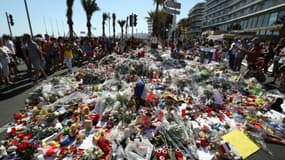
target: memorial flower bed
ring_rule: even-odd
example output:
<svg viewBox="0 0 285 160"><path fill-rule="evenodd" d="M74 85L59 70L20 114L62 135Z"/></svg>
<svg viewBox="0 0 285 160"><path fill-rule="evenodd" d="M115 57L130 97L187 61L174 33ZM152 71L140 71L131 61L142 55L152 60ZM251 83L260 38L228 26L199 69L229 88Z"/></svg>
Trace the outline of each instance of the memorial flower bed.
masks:
<svg viewBox="0 0 285 160"><path fill-rule="evenodd" d="M218 160L223 158L232 159L245 159L260 149L271 153L265 142L273 142L285 145L284 114L270 110L270 105L278 95L266 92L262 88L254 79L245 80L239 75L230 71L222 64L215 63L204 65L193 61L172 59L166 55L158 58L147 53L142 59L135 56L108 56L97 64L89 64L74 74L63 77L55 77L40 84L26 101L26 107L14 115L14 120L7 130L7 138L1 142L1 159L96 159L120 159L137 160L164 159L175 160L189 159Z"/></svg>

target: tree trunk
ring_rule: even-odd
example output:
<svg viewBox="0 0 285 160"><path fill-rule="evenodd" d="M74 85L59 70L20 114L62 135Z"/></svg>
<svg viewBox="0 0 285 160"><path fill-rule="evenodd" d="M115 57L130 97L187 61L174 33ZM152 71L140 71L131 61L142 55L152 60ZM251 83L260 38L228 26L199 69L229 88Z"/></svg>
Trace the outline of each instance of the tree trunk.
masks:
<svg viewBox="0 0 285 160"><path fill-rule="evenodd" d="M69 19L67 23L68 23L69 31L69 38L73 38L73 24L72 20Z"/></svg>
<svg viewBox="0 0 285 160"><path fill-rule="evenodd" d="M123 33L123 27L121 27L121 39L123 39L123 35L124 31Z"/></svg>
<svg viewBox="0 0 285 160"><path fill-rule="evenodd" d="M158 27L157 29L157 22L158 14L157 16L159 8L159 4L157 1L156 6L156 8L154 17L153 22L153 35L157 36L158 32L157 34Z"/></svg>
<svg viewBox="0 0 285 160"><path fill-rule="evenodd" d="M73 38L73 32L74 34L73 27L73 23L72 16L73 12L72 9L74 1L75 0L69 0L65 1L67 2L67 12L66 14L67 18L67 22L69 29L69 38Z"/></svg>
<svg viewBox="0 0 285 160"><path fill-rule="evenodd" d="M102 32L103 35L101 36L105 37L105 22L103 20L102 24L102 28L103 34Z"/></svg>
<svg viewBox="0 0 285 160"><path fill-rule="evenodd" d="M88 37L91 37L92 33L91 32L91 24L90 20L91 22L91 17L89 18L88 16L87 21L87 25L88 33Z"/></svg>
<svg viewBox="0 0 285 160"><path fill-rule="evenodd" d="M88 31L88 37L91 37L92 33L91 32L91 25L87 27Z"/></svg>
<svg viewBox="0 0 285 160"><path fill-rule="evenodd" d="M113 38L115 42L115 22L113 22Z"/></svg>

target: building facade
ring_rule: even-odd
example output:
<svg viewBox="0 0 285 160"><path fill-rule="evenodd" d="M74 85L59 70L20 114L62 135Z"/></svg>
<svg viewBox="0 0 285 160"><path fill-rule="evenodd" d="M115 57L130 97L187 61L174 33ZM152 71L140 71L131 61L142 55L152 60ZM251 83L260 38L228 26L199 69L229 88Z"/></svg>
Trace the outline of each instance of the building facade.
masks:
<svg viewBox="0 0 285 160"><path fill-rule="evenodd" d="M285 8L285 0L206 0L206 7L202 25L203 31L208 31L210 30L214 31L227 32L248 33L252 33L259 36L284 36Z"/></svg>
<svg viewBox="0 0 285 160"><path fill-rule="evenodd" d="M203 17L205 9L205 4L207 3L198 3L189 11L188 18L188 25L187 29L186 34L191 35L201 35L202 31L201 25L202 26Z"/></svg>

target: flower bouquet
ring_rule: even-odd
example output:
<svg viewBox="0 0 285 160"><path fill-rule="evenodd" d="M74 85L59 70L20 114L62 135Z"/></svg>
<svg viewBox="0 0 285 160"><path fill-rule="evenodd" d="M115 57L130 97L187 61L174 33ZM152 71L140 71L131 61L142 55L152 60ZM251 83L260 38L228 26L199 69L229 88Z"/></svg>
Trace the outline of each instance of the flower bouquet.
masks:
<svg viewBox="0 0 285 160"><path fill-rule="evenodd" d="M36 152L36 148L37 148L35 144L28 142L24 142L20 143L17 147L16 152L20 159L23 160L32 160L34 157L34 153Z"/></svg>

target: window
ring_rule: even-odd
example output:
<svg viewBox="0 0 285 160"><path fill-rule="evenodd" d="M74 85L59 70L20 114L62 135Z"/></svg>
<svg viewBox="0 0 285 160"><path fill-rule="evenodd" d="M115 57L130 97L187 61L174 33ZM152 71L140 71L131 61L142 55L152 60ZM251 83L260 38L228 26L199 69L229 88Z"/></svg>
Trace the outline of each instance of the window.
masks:
<svg viewBox="0 0 285 160"><path fill-rule="evenodd" d="M261 14L258 18L256 27L257 26L258 27L261 27L263 22L264 17L264 13L262 16Z"/></svg>
<svg viewBox="0 0 285 160"><path fill-rule="evenodd" d="M272 13L270 16L269 23L268 24L269 26L275 23L277 19L278 13L279 12L274 12L276 13Z"/></svg>
<svg viewBox="0 0 285 160"><path fill-rule="evenodd" d="M249 19L248 23L247 28L251 28L253 20L253 18L249 18Z"/></svg>
<svg viewBox="0 0 285 160"><path fill-rule="evenodd" d="M268 22L269 20L270 14L266 14L264 17L262 25L262 27L267 26L268 26Z"/></svg>
<svg viewBox="0 0 285 160"><path fill-rule="evenodd" d="M248 27L247 28L249 20L250 19L246 19L244 23L244 29L247 29Z"/></svg>
<svg viewBox="0 0 285 160"><path fill-rule="evenodd" d="M266 33L266 35L272 35L273 33L273 31L269 30L267 30Z"/></svg>
<svg viewBox="0 0 285 160"><path fill-rule="evenodd" d="M267 30L262 30L258 33L261 35L265 35L265 31Z"/></svg>
<svg viewBox="0 0 285 160"><path fill-rule="evenodd" d="M244 21L245 23L244 19L242 22L241 20L241 29L244 29Z"/></svg>
<svg viewBox="0 0 285 160"><path fill-rule="evenodd" d="M250 28L255 28L256 27L257 17L256 16L252 18L252 22Z"/></svg>
<svg viewBox="0 0 285 160"><path fill-rule="evenodd" d="M284 24L285 20L285 11L284 10L280 12L278 16L278 21L277 19L278 24L281 24L283 22Z"/></svg>
<svg viewBox="0 0 285 160"><path fill-rule="evenodd" d="M274 31L273 34L274 35L278 36L279 35L279 31Z"/></svg>

